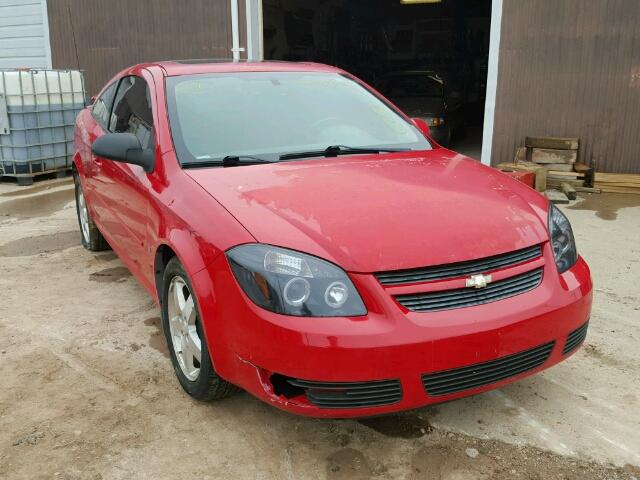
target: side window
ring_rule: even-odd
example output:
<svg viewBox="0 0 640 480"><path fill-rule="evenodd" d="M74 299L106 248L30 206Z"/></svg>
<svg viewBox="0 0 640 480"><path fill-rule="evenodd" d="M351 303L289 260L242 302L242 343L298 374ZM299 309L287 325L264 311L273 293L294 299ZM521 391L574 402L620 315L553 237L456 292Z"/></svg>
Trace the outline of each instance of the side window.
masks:
<svg viewBox="0 0 640 480"><path fill-rule="evenodd" d="M92 113L95 119L106 129L109 123L109 116L115 93L117 85L117 82L115 82L108 87L107 87L101 96L96 99L92 109Z"/></svg>
<svg viewBox="0 0 640 480"><path fill-rule="evenodd" d="M154 145L152 112L150 94L147 84L142 78L134 76L129 76L121 79L114 102L109 125L109 130L116 133L121 133L126 132L135 134L138 138L143 148L153 148Z"/></svg>

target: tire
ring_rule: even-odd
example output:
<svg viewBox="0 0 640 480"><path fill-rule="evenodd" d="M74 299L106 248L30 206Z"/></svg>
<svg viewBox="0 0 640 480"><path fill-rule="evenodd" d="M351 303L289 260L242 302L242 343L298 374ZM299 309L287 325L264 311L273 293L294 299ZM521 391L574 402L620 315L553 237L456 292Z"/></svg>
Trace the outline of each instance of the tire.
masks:
<svg viewBox="0 0 640 480"><path fill-rule="evenodd" d="M168 263L163 275L161 312L163 328L174 370L181 386L190 396L200 401L220 400L234 393L237 388L217 375L211 361L207 344L203 331L197 299L192 293L194 290L187 274L177 258L173 257ZM198 360L196 353L198 341L200 347ZM179 305L185 305L182 310Z"/></svg>
<svg viewBox="0 0 640 480"><path fill-rule="evenodd" d="M83 247L90 251L102 251L110 249L108 242L104 238L92 219L91 214L86 203L81 184L78 175L74 174L76 209L77 214L81 240ZM85 215L84 220L82 215Z"/></svg>

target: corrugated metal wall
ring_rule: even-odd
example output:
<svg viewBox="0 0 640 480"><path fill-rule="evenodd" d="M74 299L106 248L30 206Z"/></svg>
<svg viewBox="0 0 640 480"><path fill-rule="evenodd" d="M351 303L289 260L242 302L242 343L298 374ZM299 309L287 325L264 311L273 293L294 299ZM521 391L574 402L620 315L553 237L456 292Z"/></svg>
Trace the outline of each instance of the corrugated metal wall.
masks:
<svg viewBox="0 0 640 480"><path fill-rule="evenodd" d="M502 21L496 109L491 163L510 161L517 146L523 145L525 135L575 136L581 138L580 155L582 162L594 164L599 172L640 173L640 0L505 0Z"/></svg>
<svg viewBox="0 0 640 480"><path fill-rule="evenodd" d="M15 68L19 67L42 68L51 68L48 32L46 22L46 0L0 0L0 68Z"/></svg>
<svg viewBox="0 0 640 480"><path fill-rule="evenodd" d="M190 0L186 1L166 0L50 0L48 7L53 67L58 68L79 68L84 70L87 93L93 96L116 73L127 66L146 61L197 58L231 58L231 25L229 0ZM241 37L241 46L245 40Z"/></svg>

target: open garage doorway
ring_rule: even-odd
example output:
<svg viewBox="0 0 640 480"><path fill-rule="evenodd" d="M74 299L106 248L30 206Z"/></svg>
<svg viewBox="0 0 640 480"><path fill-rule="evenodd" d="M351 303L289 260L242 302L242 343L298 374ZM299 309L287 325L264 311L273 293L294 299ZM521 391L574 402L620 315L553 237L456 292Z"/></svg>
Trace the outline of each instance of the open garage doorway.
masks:
<svg viewBox="0 0 640 480"><path fill-rule="evenodd" d="M481 153L491 17L491 0L263 0L263 48L265 60L314 61L338 66L356 75L377 88L410 116L426 118L437 141L455 150L479 160Z"/></svg>

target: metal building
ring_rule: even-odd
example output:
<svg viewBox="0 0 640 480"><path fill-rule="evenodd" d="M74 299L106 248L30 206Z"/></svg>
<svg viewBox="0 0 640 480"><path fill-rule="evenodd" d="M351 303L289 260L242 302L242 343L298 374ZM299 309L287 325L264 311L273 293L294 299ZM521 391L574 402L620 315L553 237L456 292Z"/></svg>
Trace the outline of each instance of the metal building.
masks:
<svg viewBox="0 0 640 480"><path fill-rule="evenodd" d="M386 60L398 66L408 66L404 48L409 44L415 63L433 62L435 53L428 48L455 53L441 56L439 68L471 70L477 84L473 96L480 107L477 122L481 132L477 158L488 164L510 161L526 135L575 136L581 138L580 160L605 172L640 173L640 144L637 133L640 122L640 2L634 0L442 0L113 0L0 0L0 67L22 66L84 69L88 93L94 94L119 69L141 61L188 58L270 59L279 58L321 61L349 67L360 57L360 66L353 72L367 79L366 63L386 68L380 59L385 48ZM397 17L396 24L384 32L384 43L362 26ZM455 52L467 52L466 65L456 63ZM319 38L334 50L318 49ZM450 58L450 66L442 66L442 59ZM327 8L334 10L327 23Z"/></svg>
<svg viewBox="0 0 640 480"><path fill-rule="evenodd" d="M539 135L579 137L581 141L579 159L603 172L640 173L640 3L636 0L610 0L600 1L578 0L505 0L503 5L501 33L499 43L498 72L491 152L491 159L508 160L525 135Z"/></svg>

